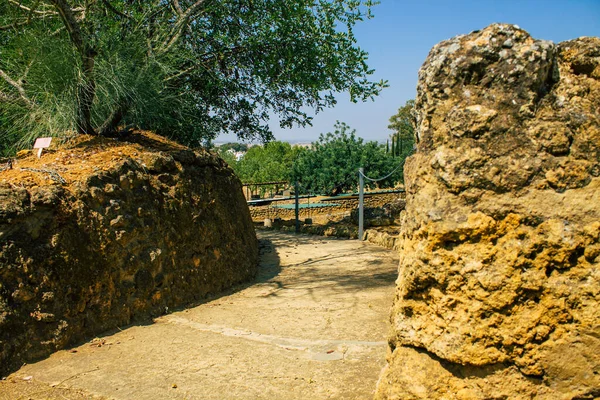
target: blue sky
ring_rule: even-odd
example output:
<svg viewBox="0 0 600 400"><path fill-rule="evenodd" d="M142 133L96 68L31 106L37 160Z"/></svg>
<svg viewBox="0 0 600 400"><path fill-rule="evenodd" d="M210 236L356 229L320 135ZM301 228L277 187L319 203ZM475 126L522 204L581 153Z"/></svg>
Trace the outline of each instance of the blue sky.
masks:
<svg viewBox="0 0 600 400"><path fill-rule="evenodd" d="M349 96L344 93L338 95L338 105L334 108L325 110L314 116L313 127L286 129L280 129L276 122L270 125L277 139L285 141L315 141L321 133L332 131L336 119L345 122L357 130L358 135L368 140L385 141L390 132L387 128L388 120L406 100L414 98L416 94L417 73L429 51L436 43L460 34L465 34L496 22L516 24L527 31L535 38L559 42L583 36L600 36L600 0L478 0L454 0L450 1L436 0L383 0L374 9L375 18L356 25L355 31L359 46L369 53L369 66L375 69L374 80L388 79L390 87L386 89L372 102L354 104L349 101ZM217 141L235 139L228 135L220 137Z"/></svg>

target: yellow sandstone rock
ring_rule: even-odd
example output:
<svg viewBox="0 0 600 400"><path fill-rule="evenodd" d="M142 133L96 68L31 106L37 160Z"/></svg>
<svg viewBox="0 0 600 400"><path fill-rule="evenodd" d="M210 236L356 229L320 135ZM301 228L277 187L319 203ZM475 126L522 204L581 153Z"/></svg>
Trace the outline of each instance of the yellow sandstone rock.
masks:
<svg viewBox="0 0 600 400"><path fill-rule="evenodd" d="M396 296L391 315L392 327L388 363L381 375L376 394L377 399L579 399L600 397L600 66L600 38L581 38L558 44L531 38L527 32L513 25L494 24L481 31L457 37L434 46L420 71L417 100L417 153L408 160L405 167L407 197L400 236L396 245L401 254Z"/></svg>

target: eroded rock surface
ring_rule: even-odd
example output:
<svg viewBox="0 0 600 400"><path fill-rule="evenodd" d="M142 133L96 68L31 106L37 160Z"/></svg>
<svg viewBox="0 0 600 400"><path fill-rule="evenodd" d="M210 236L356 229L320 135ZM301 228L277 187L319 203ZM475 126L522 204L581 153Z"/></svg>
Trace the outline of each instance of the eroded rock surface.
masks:
<svg viewBox="0 0 600 400"><path fill-rule="evenodd" d="M227 288L253 277L257 270L258 244L239 180L222 160L206 152L195 152L146 133L138 133L122 141L98 138L44 155L40 161L33 158L18 161L13 169L0 173L0 282L0 376L29 360L41 357L82 339L136 321L143 321ZM44 171L59 173L66 182L53 184Z"/></svg>
<svg viewBox="0 0 600 400"><path fill-rule="evenodd" d="M405 169L407 199L400 238L401 260L393 309L388 365L381 374L376 397L380 399L590 399L600 396L600 38L581 38L557 44L535 39L514 25L495 24L476 32L436 44L420 70L416 106L418 117L418 151L407 161Z"/></svg>

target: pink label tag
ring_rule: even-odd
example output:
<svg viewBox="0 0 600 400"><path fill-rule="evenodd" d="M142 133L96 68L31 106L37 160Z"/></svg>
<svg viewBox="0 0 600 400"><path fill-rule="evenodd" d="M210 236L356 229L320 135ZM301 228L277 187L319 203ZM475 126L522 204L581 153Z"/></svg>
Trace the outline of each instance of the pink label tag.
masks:
<svg viewBox="0 0 600 400"><path fill-rule="evenodd" d="M34 144L33 148L45 148L49 147L52 139L51 137L46 137L48 138L37 138Z"/></svg>

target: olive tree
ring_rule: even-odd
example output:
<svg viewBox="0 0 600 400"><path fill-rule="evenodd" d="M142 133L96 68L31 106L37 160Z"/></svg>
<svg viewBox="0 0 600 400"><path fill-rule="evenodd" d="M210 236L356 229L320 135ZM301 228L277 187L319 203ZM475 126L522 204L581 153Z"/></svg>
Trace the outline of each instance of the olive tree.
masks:
<svg viewBox="0 0 600 400"><path fill-rule="evenodd" d="M311 149L300 154L294 161L291 177L291 181L298 181L304 190L322 194L335 195L348 191L357 190L358 180L358 170L361 166L368 175L375 179L381 178L395 170L389 177L377 183L367 181L366 186L371 188L378 187L390 187L402 179L402 170L399 166L399 160L385 151L385 146L373 141L366 142L356 135L356 131L344 123L337 122L334 131L321 135L318 141L314 142Z"/></svg>

